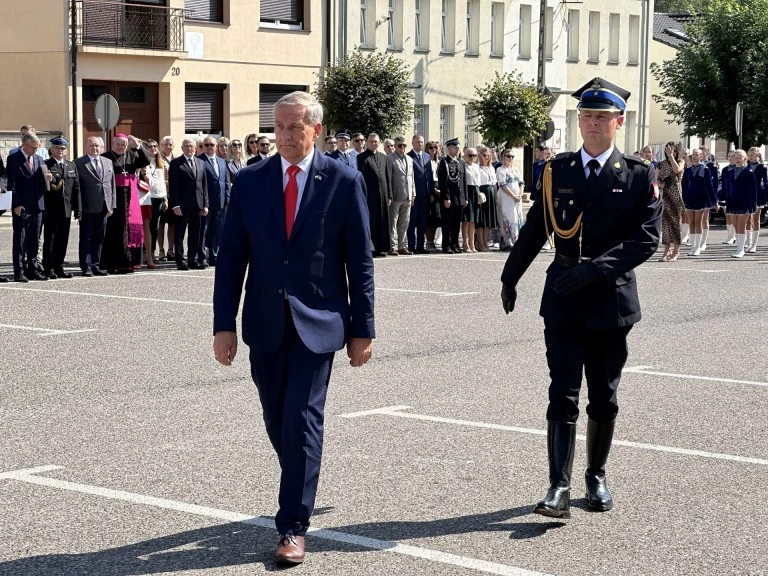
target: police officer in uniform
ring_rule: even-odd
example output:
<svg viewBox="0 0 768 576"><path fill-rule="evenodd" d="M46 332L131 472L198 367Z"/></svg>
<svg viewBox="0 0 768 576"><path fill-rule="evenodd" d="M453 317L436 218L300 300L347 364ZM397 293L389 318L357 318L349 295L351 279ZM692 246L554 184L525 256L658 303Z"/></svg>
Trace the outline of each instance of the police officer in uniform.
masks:
<svg viewBox="0 0 768 576"><path fill-rule="evenodd" d="M618 408L616 391L628 353L626 340L630 329L641 317L634 269L656 252L660 237L662 207L652 165L639 157L623 155L613 144L615 133L622 124L629 92L597 77L573 94L579 101L579 125L584 144L578 152L560 154L547 164L537 185L540 195L528 214L527 221L506 262L502 277L502 305L507 314L514 309L517 283L553 231L556 255L548 270L539 313L544 318L546 354L550 375L547 436L550 487L544 499L537 504L533 512L549 517L568 518L571 476L575 447L579 395L583 369L588 384L586 498L591 511L611 510L613 502L605 480L605 466L611 445Z"/></svg>
<svg viewBox="0 0 768 576"><path fill-rule="evenodd" d="M69 239L72 212L79 219L79 184L78 173L75 163L66 159L66 153L68 146L67 140L61 137L51 139L51 155L45 162L52 176L49 188L45 194L45 199L43 259L44 273L49 279L66 278L72 278L72 274L65 271L63 267Z"/></svg>
<svg viewBox="0 0 768 576"><path fill-rule="evenodd" d="M463 207L467 205L467 197L465 171L465 165L458 157L460 143L458 138L453 138L445 142L448 155L441 160L438 166L438 187L441 192L441 204L440 209L442 233L442 252L451 254L464 252L459 246L459 236Z"/></svg>
<svg viewBox="0 0 768 576"><path fill-rule="evenodd" d="M333 152L327 155L332 158L338 160L348 166L356 169L356 162L348 150L351 139L350 133L346 130L342 130L335 133L335 137L337 141L337 149Z"/></svg>

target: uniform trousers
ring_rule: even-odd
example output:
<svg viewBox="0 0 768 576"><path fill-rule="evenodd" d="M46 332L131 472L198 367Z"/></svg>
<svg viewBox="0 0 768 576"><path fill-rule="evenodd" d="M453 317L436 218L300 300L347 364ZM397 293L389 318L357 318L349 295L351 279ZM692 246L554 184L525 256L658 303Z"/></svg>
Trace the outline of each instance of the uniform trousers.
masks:
<svg viewBox="0 0 768 576"><path fill-rule="evenodd" d="M20 217L13 211L12 220L13 231L12 250L14 276L18 277L22 275L25 270L24 260L26 257L26 274L32 274L37 273L38 251L43 212L32 212L25 209Z"/></svg>
<svg viewBox="0 0 768 576"><path fill-rule="evenodd" d="M324 409L334 353L316 354L305 346L298 335L286 300L285 333L277 351L250 350L251 373L259 393L267 434L280 462L281 472L278 502L279 508L275 518L276 529L281 534L305 535L314 507L320 470L323 443L324 421Z"/></svg>
<svg viewBox="0 0 768 576"><path fill-rule="evenodd" d="M403 201L393 201L389 207L390 231L390 245L391 249L404 249L407 245L407 233L410 218L411 204L409 200Z"/></svg>
<svg viewBox="0 0 768 576"><path fill-rule="evenodd" d="M576 422L579 414L578 404L583 372L586 377L588 389L588 405L586 409L589 418L598 422L610 422L616 418L618 411L617 391L622 371L628 357L627 338L631 326L599 330L588 329L583 325L568 324L556 318L544 317L546 354L551 379L547 415L547 421Z"/></svg>
<svg viewBox="0 0 768 576"><path fill-rule="evenodd" d="M67 250L71 223L71 218L63 216L63 214L52 211L46 211L44 218L44 224L43 265L46 272L62 270Z"/></svg>
<svg viewBox="0 0 768 576"><path fill-rule="evenodd" d="M423 250L425 246L425 237L427 225L430 202L429 196L416 196L410 211L410 218L407 233L409 251L419 250Z"/></svg>
<svg viewBox="0 0 768 576"><path fill-rule="evenodd" d="M189 264L196 261L201 262L205 261L199 257L202 220L199 209L190 210L182 209L182 215L175 218L174 240L175 256L175 260L177 264L183 263L184 257L184 247L183 240L188 227L187 242L187 259Z"/></svg>
<svg viewBox="0 0 768 576"><path fill-rule="evenodd" d="M105 207L100 213L82 213L79 225L79 262L81 270L85 272L99 267L101 262L101 253L105 234L107 219L107 211Z"/></svg>
<svg viewBox="0 0 768 576"><path fill-rule="evenodd" d="M441 208L442 248L444 251L452 247L457 247L459 244L459 235L461 228L461 221L463 209L459 202L451 201L450 207L446 209L444 203Z"/></svg>

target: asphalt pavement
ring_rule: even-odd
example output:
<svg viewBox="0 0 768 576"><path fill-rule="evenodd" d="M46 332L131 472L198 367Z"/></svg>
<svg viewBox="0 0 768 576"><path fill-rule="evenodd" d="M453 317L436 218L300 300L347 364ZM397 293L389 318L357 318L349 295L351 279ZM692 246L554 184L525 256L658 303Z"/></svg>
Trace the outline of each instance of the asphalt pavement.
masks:
<svg viewBox="0 0 768 576"><path fill-rule="evenodd" d="M316 511L307 540L307 561L290 574L355 575L697 575L768 575L768 529L763 515L768 467L768 362L765 354L768 239L761 240L757 253L734 261L721 226L712 230L708 250L701 256L663 264L653 259L636 270L644 317L629 335L630 355L619 391L620 413L607 472L616 507L609 513L590 513L583 502L584 442L579 440L574 467L572 519L558 523L530 513L548 487L545 436L548 375L538 305L550 254L542 251L520 284L516 311L505 317L498 296L505 253L387 257L376 261L376 338L373 358L364 368L352 369L343 351L337 354L326 407L326 442ZM220 367L212 356L211 303L214 270L180 272L167 264L128 275L0 285L0 576L243 575L279 571L272 560L277 539L271 519L276 509L279 468L266 436L244 344L232 368ZM11 219L0 216L0 275L10 276ZM68 268L76 273L77 225L73 225ZM585 434L586 418L580 419L577 431Z"/></svg>

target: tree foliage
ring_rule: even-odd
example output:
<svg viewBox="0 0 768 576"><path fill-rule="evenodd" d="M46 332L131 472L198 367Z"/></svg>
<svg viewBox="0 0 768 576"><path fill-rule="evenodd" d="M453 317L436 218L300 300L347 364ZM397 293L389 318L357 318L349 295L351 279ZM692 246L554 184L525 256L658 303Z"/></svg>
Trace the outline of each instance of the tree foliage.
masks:
<svg viewBox="0 0 768 576"><path fill-rule="evenodd" d="M690 0L655 0L654 5L654 12L659 13L682 13L687 12L690 7Z"/></svg>
<svg viewBox="0 0 768 576"><path fill-rule="evenodd" d="M502 75L497 72L494 79L484 86L475 88L475 98L468 103L475 115L476 123L474 127L482 136L485 141L499 145L505 143L509 146L520 146L532 140L543 131L549 119L549 100L532 84L524 82L521 73L510 73Z"/></svg>
<svg viewBox="0 0 768 576"><path fill-rule="evenodd" d="M661 85L662 93L651 96L675 121L685 125L685 135L712 135L732 142L737 141L734 118L736 102L744 104L743 141L745 146L763 143L768 139L768 115L764 114L768 103L768 58L766 51L768 40L768 0L712 0L699 5L700 12L684 27L690 42L680 46L676 60L651 65L651 71Z"/></svg>
<svg viewBox="0 0 768 576"><path fill-rule="evenodd" d="M409 79L410 71L404 61L383 53L369 53L356 49L344 59L340 59L333 65L327 66L320 71L315 96L324 107L325 123L333 129L347 129L364 133L377 132L382 138L394 135L408 125L413 116L413 88Z"/></svg>

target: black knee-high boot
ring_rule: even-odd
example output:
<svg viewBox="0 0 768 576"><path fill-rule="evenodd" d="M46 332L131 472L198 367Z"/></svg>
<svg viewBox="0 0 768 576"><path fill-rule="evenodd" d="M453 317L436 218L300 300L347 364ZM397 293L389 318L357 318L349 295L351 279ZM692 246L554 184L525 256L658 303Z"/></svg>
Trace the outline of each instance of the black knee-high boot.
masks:
<svg viewBox="0 0 768 576"><path fill-rule="evenodd" d="M599 422L589 419L587 429L587 469L585 474L587 503L590 510L597 511L609 511L613 505L612 497L606 483L605 472L605 467L614 434L615 421L605 422Z"/></svg>
<svg viewBox="0 0 768 576"><path fill-rule="evenodd" d="M569 518L570 484L574 455L576 432L576 424L572 422L564 422L548 421L547 439L549 466L550 487L544 499L535 506L534 512L545 516L559 518Z"/></svg>

